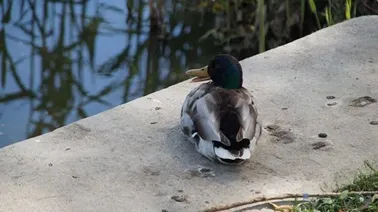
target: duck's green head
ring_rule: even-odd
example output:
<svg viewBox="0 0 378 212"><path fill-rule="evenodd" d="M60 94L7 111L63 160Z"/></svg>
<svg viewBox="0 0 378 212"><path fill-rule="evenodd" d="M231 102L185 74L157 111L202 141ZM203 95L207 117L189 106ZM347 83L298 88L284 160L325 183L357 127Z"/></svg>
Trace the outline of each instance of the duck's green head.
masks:
<svg viewBox="0 0 378 212"><path fill-rule="evenodd" d="M186 73L191 76L197 76L191 82L196 82L203 81L211 79L215 85L228 89L236 89L242 87L243 79L243 74L241 66L236 58L230 55L225 54L221 54L216 56L210 61L209 65L199 69L192 69L187 71Z"/></svg>

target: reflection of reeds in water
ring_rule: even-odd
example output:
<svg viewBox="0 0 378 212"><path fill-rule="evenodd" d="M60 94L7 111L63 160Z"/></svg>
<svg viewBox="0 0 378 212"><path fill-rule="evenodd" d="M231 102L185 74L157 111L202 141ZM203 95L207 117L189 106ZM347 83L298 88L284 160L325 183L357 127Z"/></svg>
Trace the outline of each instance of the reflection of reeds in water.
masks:
<svg viewBox="0 0 378 212"><path fill-rule="evenodd" d="M202 64L209 58L199 59L203 54L207 54L205 49L199 49L188 48L196 45L197 39L204 30L199 26L195 26L195 18L178 13L177 1L125 1L126 11L111 4L100 3L96 5L96 13L92 14L87 9L91 1L48 1L19 0L21 4L16 7L15 1L0 1L3 23L12 25L23 32L23 35L8 34L5 28L0 28L1 74L1 86L5 89L10 74L20 90L14 93L6 93L0 97L1 103L19 100L28 101L31 108L27 127L28 133L27 137L31 137L53 130L70 122L74 113L74 120L89 116L85 108L88 104L96 102L111 107L115 105L105 100L107 96L119 89L123 89L122 102L126 102L133 98L147 94L180 81L184 79L183 71L191 61L197 61ZM102 49L96 49L96 42L99 36L120 34L125 36L127 45L118 53L101 64L96 64L95 57ZM91 70L92 74L108 76L112 81L95 94L83 82L86 70ZM8 40L19 42L30 47L30 55L24 58L13 59L9 52ZM18 64L22 63L26 58L30 60L30 78L27 82L22 80L22 75L25 70L18 69ZM111 12L127 22L124 27L115 26L107 20L106 12ZM177 10L166 18L164 11L167 5ZM126 72L125 78L121 80L111 76L119 71ZM146 9L150 12L150 16L146 21L143 17ZM19 17L15 17L14 13L15 9L19 10ZM175 36L173 30L179 31ZM192 27L189 32L186 27ZM185 18L192 19L186 22Z"/></svg>

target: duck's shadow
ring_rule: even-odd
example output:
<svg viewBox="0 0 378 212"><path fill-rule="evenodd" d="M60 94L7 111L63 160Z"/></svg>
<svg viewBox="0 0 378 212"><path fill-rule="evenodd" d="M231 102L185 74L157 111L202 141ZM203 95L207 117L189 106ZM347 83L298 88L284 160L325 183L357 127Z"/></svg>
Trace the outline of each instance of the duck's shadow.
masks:
<svg viewBox="0 0 378 212"><path fill-rule="evenodd" d="M196 151L194 144L190 142L188 138L184 135L180 128L181 127L177 124L174 126L169 128L161 129L165 132L166 138L163 144L168 151L167 151L179 166L187 170L199 170L201 166L205 172L211 171L214 175L213 178L218 180L224 183L228 181L240 180L241 178L245 179L247 174L249 178L253 177L254 173L258 173L262 166L263 165L251 159L240 165L226 165L215 161L211 161ZM205 173L204 177L210 176ZM197 173L199 175L202 175L204 173ZM196 175L196 172L191 174Z"/></svg>

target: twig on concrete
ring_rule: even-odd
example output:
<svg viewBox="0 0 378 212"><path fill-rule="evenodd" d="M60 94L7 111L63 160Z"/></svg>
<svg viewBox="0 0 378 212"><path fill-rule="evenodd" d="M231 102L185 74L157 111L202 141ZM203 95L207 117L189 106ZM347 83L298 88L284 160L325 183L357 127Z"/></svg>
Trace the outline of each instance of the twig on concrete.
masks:
<svg viewBox="0 0 378 212"><path fill-rule="evenodd" d="M215 206L205 210L202 212L214 212L221 211L238 207L242 206L261 202L260 204L256 204L253 206L265 205L263 204L268 204L270 203L266 201L278 200L282 200L296 198L303 198L305 195L303 194L292 194L288 193L290 194L285 194L272 197L265 197L265 196L254 198L250 200L242 201L220 206ZM307 197L333 197L338 196L342 193L338 192L333 192L331 193L326 193L306 194L306 198ZM348 192L348 194L352 194L371 195L378 194L378 191L364 191L358 192L350 191L352 192Z"/></svg>

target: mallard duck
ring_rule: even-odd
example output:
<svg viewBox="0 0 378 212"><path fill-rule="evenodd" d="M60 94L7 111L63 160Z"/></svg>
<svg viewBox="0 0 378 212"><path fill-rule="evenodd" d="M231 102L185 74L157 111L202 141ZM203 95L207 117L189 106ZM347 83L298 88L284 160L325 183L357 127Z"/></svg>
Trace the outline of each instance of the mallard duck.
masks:
<svg viewBox="0 0 378 212"><path fill-rule="evenodd" d="M258 116L258 112L256 107L254 98L248 90L243 87L243 74L241 65L235 57L226 54L222 54L214 57L207 66L199 69L192 69L187 71L186 74L194 77L190 82L200 82L210 80L209 82L203 83L192 90L186 97L182 106L181 111L180 124L182 132L194 143L197 151L212 161L217 161L224 164L241 164L250 158L255 149L262 132L262 126Z"/></svg>

